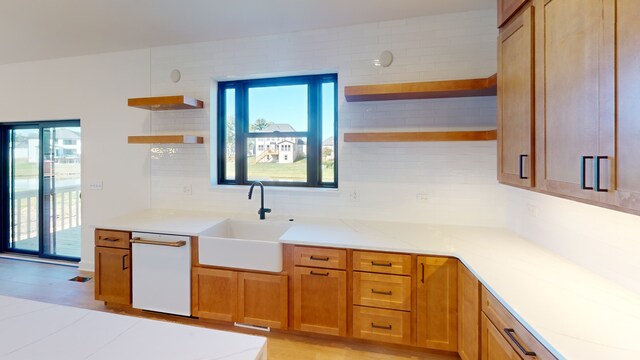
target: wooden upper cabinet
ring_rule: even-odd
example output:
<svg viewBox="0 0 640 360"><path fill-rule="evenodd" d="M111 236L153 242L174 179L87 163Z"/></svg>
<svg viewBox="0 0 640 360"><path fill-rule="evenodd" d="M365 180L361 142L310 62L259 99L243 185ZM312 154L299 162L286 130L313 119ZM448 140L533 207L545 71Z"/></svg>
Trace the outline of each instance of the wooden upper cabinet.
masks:
<svg viewBox="0 0 640 360"><path fill-rule="evenodd" d="M529 5L500 30L498 46L498 138L498 177L500 182L507 184L524 187L532 187L534 183L535 154L533 150L534 142L534 74L533 59L534 53L533 8Z"/></svg>
<svg viewBox="0 0 640 360"><path fill-rule="evenodd" d="M614 155L614 56L614 0L534 0L535 11L536 133L536 160L537 164L536 181L539 188L551 193L592 201L602 201L608 194L595 191L594 179L596 172L594 166L596 156L608 156L611 160ZM610 161L602 160L601 165L601 187L610 187L613 179L612 168L604 169Z"/></svg>
<svg viewBox="0 0 640 360"><path fill-rule="evenodd" d="M616 161L617 173L617 194L616 205L640 213L640 167L637 162L640 155L640 63L637 58L640 51L640 0L617 0L617 111L617 157Z"/></svg>
<svg viewBox="0 0 640 360"><path fill-rule="evenodd" d="M462 360L475 360L479 358L480 344L480 288L480 284L478 280L462 263L458 263L458 352Z"/></svg>
<svg viewBox="0 0 640 360"><path fill-rule="evenodd" d="M451 258L418 256L417 261L418 265L417 294L417 345L428 348L449 351L458 351L458 337L457 333L458 317L457 303L458 289L458 260Z"/></svg>
<svg viewBox="0 0 640 360"><path fill-rule="evenodd" d="M341 270L320 269L307 267L295 267L294 272L294 329L299 330L331 335L346 336L347 332L347 297L346 272Z"/></svg>
<svg viewBox="0 0 640 360"><path fill-rule="evenodd" d="M529 0L498 0L498 27L500 27L506 23L518 10L521 7Z"/></svg>
<svg viewBox="0 0 640 360"><path fill-rule="evenodd" d="M104 301L108 303L113 303L127 305L131 305L131 251L127 249L123 249L102 247L95 247L95 299Z"/></svg>

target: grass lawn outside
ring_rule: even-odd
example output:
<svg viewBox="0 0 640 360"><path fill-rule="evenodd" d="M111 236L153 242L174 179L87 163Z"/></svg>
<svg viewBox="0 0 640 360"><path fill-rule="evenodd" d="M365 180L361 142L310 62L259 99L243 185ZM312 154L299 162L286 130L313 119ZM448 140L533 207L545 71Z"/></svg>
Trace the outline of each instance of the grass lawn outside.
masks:
<svg viewBox="0 0 640 360"><path fill-rule="evenodd" d="M305 158L290 164L270 163L255 163L255 157L248 157L248 177L249 181L271 181L294 182L307 182L307 159ZM323 166L322 173L322 180L325 182L334 182L334 176L333 167L327 168ZM227 179L235 179L235 162L231 161L227 161Z"/></svg>

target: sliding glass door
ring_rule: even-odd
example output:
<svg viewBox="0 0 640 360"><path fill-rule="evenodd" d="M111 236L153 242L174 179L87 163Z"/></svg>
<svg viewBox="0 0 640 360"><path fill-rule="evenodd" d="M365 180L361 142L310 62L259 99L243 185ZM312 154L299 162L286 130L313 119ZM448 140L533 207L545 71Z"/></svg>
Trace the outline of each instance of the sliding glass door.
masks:
<svg viewBox="0 0 640 360"><path fill-rule="evenodd" d="M2 147L4 155L3 180L3 206L5 210L2 251L35 255L40 257L70 260L80 260L81 220L80 176L81 162L81 132L79 121L57 121L3 126Z"/></svg>

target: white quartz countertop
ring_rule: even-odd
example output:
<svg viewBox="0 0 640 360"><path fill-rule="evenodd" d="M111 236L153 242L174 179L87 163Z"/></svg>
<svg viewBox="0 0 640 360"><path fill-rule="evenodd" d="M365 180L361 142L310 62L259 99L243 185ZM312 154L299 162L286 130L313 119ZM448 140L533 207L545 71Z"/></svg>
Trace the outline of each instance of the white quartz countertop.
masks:
<svg viewBox="0 0 640 360"><path fill-rule="evenodd" d="M266 359L266 338L178 324L57 305L4 296L0 296L0 360L30 360L37 359L60 360L110 360L114 359L197 360L229 359L238 360L249 360Z"/></svg>
<svg viewBox="0 0 640 360"><path fill-rule="evenodd" d="M529 331L560 359L640 359L640 346L636 345L640 338L640 294L628 290L504 229L476 227L432 225L337 219L306 219L296 218L291 227L280 239L282 243L449 256L457 257L475 274L485 287L499 299ZM166 210L149 210L144 212L108 221L95 227L103 228L181 234L195 236L228 217L238 218L232 214L189 212Z"/></svg>

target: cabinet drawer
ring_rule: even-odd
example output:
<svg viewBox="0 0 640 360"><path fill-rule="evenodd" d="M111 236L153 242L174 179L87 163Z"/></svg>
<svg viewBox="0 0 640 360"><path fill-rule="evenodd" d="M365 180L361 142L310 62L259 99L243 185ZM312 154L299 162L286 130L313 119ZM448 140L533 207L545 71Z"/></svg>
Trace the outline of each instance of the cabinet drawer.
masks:
<svg viewBox="0 0 640 360"><path fill-rule="evenodd" d="M404 254L378 253L374 252L354 251L353 254L353 270L400 275L411 275L411 256Z"/></svg>
<svg viewBox="0 0 640 360"><path fill-rule="evenodd" d="M130 247L131 232L96 229L95 232L95 246L118 248L129 249Z"/></svg>
<svg viewBox="0 0 640 360"><path fill-rule="evenodd" d="M483 287L482 290L482 309L487 318L492 322L500 333L520 356L526 359L538 359L542 360L551 359L556 359L533 335L527 331L500 302ZM526 355L525 352L532 352L536 354Z"/></svg>
<svg viewBox="0 0 640 360"><path fill-rule="evenodd" d="M411 317L409 312L379 309L357 306L353 306L353 336L357 338L387 342L401 344L410 344L411 338L410 323Z"/></svg>
<svg viewBox="0 0 640 360"><path fill-rule="evenodd" d="M294 261L295 265L325 268L346 270L346 250L322 248L296 246L294 249Z"/></svg>
<svg viewBox="0 0 640 360"><path fill-rule="evenodd" d="M361 305L407 311L411 311L411 277L355 272L353 274L353 301L354 305Z"/></svg>

